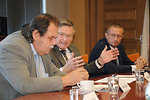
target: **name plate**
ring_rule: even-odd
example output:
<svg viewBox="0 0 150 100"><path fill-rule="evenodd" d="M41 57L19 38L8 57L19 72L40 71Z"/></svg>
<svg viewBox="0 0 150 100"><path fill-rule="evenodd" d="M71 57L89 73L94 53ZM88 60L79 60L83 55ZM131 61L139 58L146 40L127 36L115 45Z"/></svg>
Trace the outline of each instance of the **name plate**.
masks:
<svg viewBox="0 0 150 100"><path fill-rule="evenodd" d="M99 100L95 92L90 92L92 93L89 93L85 95L84 94L83 100Z"/></svg>
<svg viewBox="0 0 150 100"><path fill-rule="evenodd" d="M130 90L131 88L126 82L120 81L119 80L119 85L123 92L126 92Z"/></svg>
<svg viewBox="0 0 150 100"><path fill-rule="evenodd" d="M147 72L146 73L145 71L144 76L147 81L150 81L150 74Z"/></svg>

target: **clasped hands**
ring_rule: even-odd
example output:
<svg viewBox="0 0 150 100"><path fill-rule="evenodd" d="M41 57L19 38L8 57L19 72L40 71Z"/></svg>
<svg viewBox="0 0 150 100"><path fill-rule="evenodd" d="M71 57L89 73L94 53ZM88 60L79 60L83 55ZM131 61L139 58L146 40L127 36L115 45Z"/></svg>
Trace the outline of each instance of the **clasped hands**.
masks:
<svg viewBox="0 0 150 100"><path fill-rule="evenodd" d="M134 64L135 64L137 69L140 69L145 68L143 67L147 65L147 60L145 58L141 57L139 57Z"/></svg>
<svg viewBox="0 0 150 100"><path fill-rule="evenodd" d="M106 45L100 56L98 59L99 62L102 66L106 63L111 62L109 61L114 60L118 58L119 52L118 48L115 48L107 51L107 47ZM140 69L145 68L143 67L147 65L147 60L145 58L141 57L139 57L134 64L135 64L137 69Z"/></svg>

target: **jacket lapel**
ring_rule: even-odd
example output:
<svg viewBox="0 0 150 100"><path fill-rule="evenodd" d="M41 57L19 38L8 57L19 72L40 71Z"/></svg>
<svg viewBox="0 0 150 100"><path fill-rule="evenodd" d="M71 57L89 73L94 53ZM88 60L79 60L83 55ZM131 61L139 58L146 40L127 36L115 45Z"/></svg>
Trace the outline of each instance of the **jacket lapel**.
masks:
<svg viewBox="0 0 150 100"><path fill-rule="evenodd" d="M60 51L56 45L54 49L54 54L56 58L60 61L62 65L65 65L66 63Z"/></svg>
<svg viewBox="0 0 150 100"><path fill-rule="evenodd" d="M44 65L45 71L45 72L49 74L49 77L51 75L50 71L50 67L47 67L52 65L48 65L50 64L48 62L52 61L49 59L45 59L47 58L45 57L49 55L45 55L43 57L42 55L42 60ZM49 58L50 58L50 57L49 56Z"/></svg>
<svg viewBox="0 0 150 100"><path fill-rule="evenodd" d="M31 77L37 77L36 68L35 60L33 52L30 45L29 44L30 49L29 53L30 51L30 55L31 63L29 63L31 67L28 67L30 74Z"/></svg>

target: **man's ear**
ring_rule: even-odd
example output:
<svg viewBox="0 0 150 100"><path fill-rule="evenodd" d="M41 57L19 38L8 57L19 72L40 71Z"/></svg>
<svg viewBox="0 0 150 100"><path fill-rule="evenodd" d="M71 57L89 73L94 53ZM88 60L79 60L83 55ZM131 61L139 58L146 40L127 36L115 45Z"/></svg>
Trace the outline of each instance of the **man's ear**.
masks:
<svg viewBox="0 0 150 100"><path fill-rule="evenodd" d="M106 39L108 35L106 32L105 35Z"/></svg>
<svg viewBox="0 0 150 100"><path fill-rule="evenodd" d="M33 40L36 40L40 38L40 32L39 34L38 30L34 30L32 33Z"/></svg>
<svg viewBox="0 0 150 100"><path fill-rule="evenodd" d="M108 36L109 35L106 31L105 36L105 38L108 40L109 39Z"/></svg>

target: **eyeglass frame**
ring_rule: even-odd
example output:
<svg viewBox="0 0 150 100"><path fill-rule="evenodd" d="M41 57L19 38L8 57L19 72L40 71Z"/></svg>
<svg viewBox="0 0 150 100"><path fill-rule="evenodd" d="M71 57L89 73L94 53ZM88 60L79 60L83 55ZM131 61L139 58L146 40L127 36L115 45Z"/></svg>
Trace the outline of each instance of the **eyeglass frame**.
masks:
<svg viewBox="0 0 150 100"><path fill-rule="evenodd" d="M62 32L58 32L58 35L63 36L67 36L65 37L69 38L73 37L74 33L69 35L66 35L66 34Z"/></svg>
<svg viewBox="0 0 150 100"><path fill-rule="evenodd" d="M109 35L113 38L115 38L117 35L117 38L121 39L125 36L123 35L118 35L106 33Z"/></svg>

